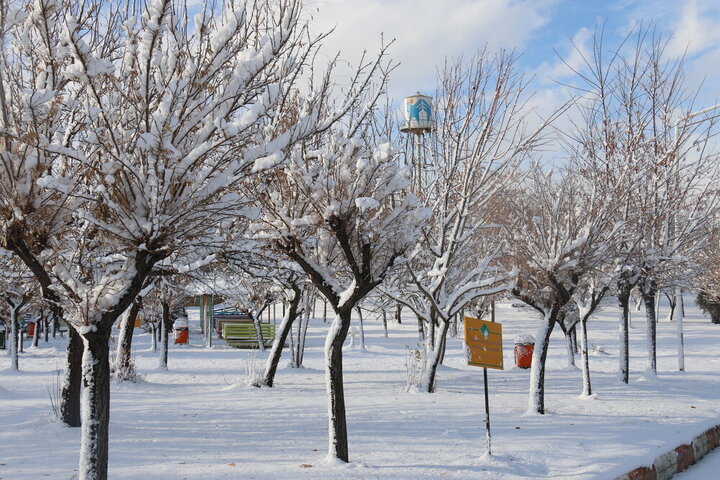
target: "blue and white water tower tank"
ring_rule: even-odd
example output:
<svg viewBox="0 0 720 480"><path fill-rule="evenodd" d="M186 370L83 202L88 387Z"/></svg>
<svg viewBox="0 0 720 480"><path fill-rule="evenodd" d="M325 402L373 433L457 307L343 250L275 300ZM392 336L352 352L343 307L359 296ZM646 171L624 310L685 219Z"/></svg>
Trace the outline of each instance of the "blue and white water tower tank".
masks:
<svg viewBox="0 0 720 480"><path fill-rule="evenodd" d="M400 131L406 133L422 134L432 131L435 125L432 104L432 97L421 95L419 92L415 95L407 97L403 100L403 106L404 120L400 127Z"/></svg>

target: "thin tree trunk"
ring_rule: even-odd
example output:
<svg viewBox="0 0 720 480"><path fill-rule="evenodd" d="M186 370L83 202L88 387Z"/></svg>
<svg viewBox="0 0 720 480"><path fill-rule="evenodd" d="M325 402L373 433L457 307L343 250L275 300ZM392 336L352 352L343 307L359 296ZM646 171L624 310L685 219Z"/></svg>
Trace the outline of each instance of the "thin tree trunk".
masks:
<svg viewBox="0 0 720 480"><path fill-rule="evenodd" d="M68 339L66 351L65 369L62 387L60 397L60 416L62 421L70 427L81 427L81 411L80 402L82 379L82 360L84 348L82 337L78 334L74 328L70 327L68 333Z"/></svg>
<svg viewBox="0 0 720 480"><path fill-rule="evenodd" d="M263 386L273 387L274 383L274 379L281 356L284 345L291 330L294 322L297 317L301 294L300 289L294 286L294 297L290 299L288 308L280 324L277 334L275 338L266 363L265 372L263 378Z"/></svg>
<svg viewBox="0 0 720 480"><path fill-rule="evenodd" d="M444 362L444 358L445 358L447 339L448 334L447 330L446 333L442 335L442 329L440 330L441 334L440 336L437 340L436 344L438 344L440 352L439 363L441 366Z"/></svg>
<svg viewBox="0 0 720 480"><path fill-rule="evenodd" d="M566 344L567 358L567 362L568 368L576 368L575 358L575 354L571 332L569 329L565 335Z"/></svg>
<svg viewBox="0 0 720 480"><path fill-rule="evenodd" d="M657 345L656 336L656 329L657 331L655 304L656 292L654 288L650 287L649 291L643 291L642 294L646 309L647 339L647 370L656 376L657 373L656 346Z"/></svg>
<svg viewBox="0 0 720 480"><path fill-rule="evenodd" d="M426 337L425 328L425 322L423 318L419 315L417 315L418 335L418 344L422 345L425 341Z"/></svg>
<svg viewBox="0 0 720 480"><path fill-rule="evenodd" d="M51 320L54 318L54 314L50 311L46 317L45 316L44 331L44 340L47 344L49 340L49 332Z"/></svg>
<svg viewBox="0 0 720 480"><path fill-rule="evenodd" d="M402 306L401 304L397 304L396 308L395 317L396 321L398 324L402 324L401 317L402 310Z"/></svg>
<svg viewBox="0 0 720 480"><path fill-rule="evenodd" d="M668 313L667 317L667 321L671 322L675 320L675 313L677 305L677 296L675 291L673 288L673 293L671 294L665 290L664 294L668 301L670 307ZM658 297L662 297L659 294Z"/></svg>
<svg viewBox="0 0 720 480"><path fill-rule="evenodd" d="M583 390L581 396L585 397L592 395L592 391L589 364L589 354L587 330L587 315L582 314L581 319L581 358L583 381Z"/></svg>
<svg viewBox="0 0 720 480"><path fill-rule="evenodd" d="M160 325L161 348L159 358L159 368L166 371L168 367L168 355L169 343L168 339L169 335L170 313L170 307L168 302L163 301L161 302L162 308L162 317Z"/></svg>
<svg viewBox="0 0 720 480"><path fill-rule="evenodd" d="M328 333L325 344L325 353L328 401L329 443L328 457L333 457L345 462L349 461L347 428L346 421L346 413L344 393L342 348L347 336L351 320L351 309L344 309L337 313Z"/></svg>
<svg viewBox="0 0 720 480"><path fill-rule="evenodd" d="M620 286L618 294L618 300L620 312L619 335L619 363L618 378L621 383L629 384L629 326L630 304L630 288L626 287Z"/></svg>
<svg viewBox="0 0 720 480"><path fill-rule="evenodd" d="M676 314L677 339L678 361L678 368L681 372L685 371L684 352L684 330L683 332L684 324L684 310L682 304L682 289L676 286L674 296L677 307L673 310Z"/></svg>
<svg viewBox="0 0 720 480"><path fill-rule="evenodd" d="M154 322L150 322L151 334L151 347L152 351L157 351L157 335L156 333L158 329L157 326L157 321L152 321Z"/></svg>
<svg viewBox="0 0 720 480"><path fill-rule="evenodd" d="M18 353L21 340L20 335L20 327L18 317L18 309L13 306L10 309L10 321L11 333L9 338L10 342L10 370L19 371L19 357Z"/></svg>
<svg viewBox="0 0 720 480"><path fill-rule="evenodd" d="M363 316L362 311L360 306L357 306L356 308L358 315L359 319L360 335L360 346L362 350L365 350L365 340L364 327Z"/></svg>
<svg viewBox="0 0 720 480"><path fill-rule="evenodd" d="M264 340L262 332L262 329L260 324L262 315L265 308L263 305L257 312L253 317L253 322L256 332L256 336L258 344L258 348L261 352L265 352Z"/></svg>
<svg viewBox="0 0 720 480"><path fill-rule="evenodd" d="M35 328L33 338L31 345L34 348L38 346L38 342L40 335L43 319L42 315L36 320L35 324Z"/></svg>
<svg viewBox="0 0 720 480"><path fill-rule="evenodd" d="M570 336L571 338L571 342L573 350L573 352L577 354L580 353L580 350L577 338L577 324L575 324L569 331Z"/></svg>
<svg viewBox="0 0 720 480"><path fill-rule="evenodd" d="M544 317L543 322L536 335L536 342L533 353L532 363L530 377L529 402L529 412L540 414L545 414L544 396L545 365L549 344L550 336L554 327L555 321L554 315L551 312Z"/></svg>
<svg viewBox="0 0 720 480"><path fill-rule="evenodd" d="M82 436L80 449L79 480L108 480L108 434L109 426L110 386L109 350L108 346L109 336L109 331L99 330L82 336L84 345L82 364L83 389L82 398Z"/></svg>
<svg viewBox="0 0 720 480"><path fill-rule="evenodd" d="M298 368L302 366L304 359L304 353L306 341L307 331L310 319L310 313L309 309L305 309L302 315L300 324L298 340L298 360L297 364Z"/></svg>

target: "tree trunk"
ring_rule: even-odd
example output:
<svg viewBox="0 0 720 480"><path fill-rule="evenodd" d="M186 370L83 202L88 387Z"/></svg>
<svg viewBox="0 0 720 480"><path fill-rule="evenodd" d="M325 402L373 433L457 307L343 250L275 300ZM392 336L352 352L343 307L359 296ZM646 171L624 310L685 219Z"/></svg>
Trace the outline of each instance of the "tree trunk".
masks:
<svg viewBox="0 0 720 480"><path fill-rule="evenodd" d="M109 328L82 335L84 346L82 361L83 392L82 397L82 437L80 451L79 480L108 480L108 440L110 399L109 332Z"/></svg>
<svg viewBox="0 0 720 480"><path fill-rule="evenodd" d="M169 346L168 344L170 317L170 307L168 302L165 301L161 302L162 308L162 318L160 324L161 349L159 359L159 368L166 371L168 367L168 350Z"/></svg>
<svg viewBox="0 0 720 480"><path fill-rule="evenodd" d="M552 312L543 317L543 322L536 335L536 342L533 353L532 363L530 377L529 402L529 412L540 414L545 414L544 397L545 364L549 345L549 341L555 322L555 316Z"/></svg>
<svg viewBox="0 0 720 480"><path fill-rule="evenodd" d="M565 334L566 345L567 357L567 364L568 368L576 368L575 357L575 353L573 345L572 337L570 329Z"/></svg>
<svg viewBox="0 0 720 480"><path fill-rule="evenodd" d="M127 315L121 317L120 331L116 353L115 368L115 372L116 378L121 381L125 381L129 379L129 374L131 374L131 352L135 320L139 312L142 305L141 300L137 299L132 305Z"/></svg>
<svg viewBox="0 0 720 480"><path fill-rule="evenodd" d="M619 285L618 300L620 312L619 335L619 363L618 378L622 383L629 384L629 326L630 304L630 293L631 289L627 286Z"/></svg>
<svg viewBox="0 0 720 480"><path fill-rule="evenodd" d="M264 340L260 323L261 323L261 319L263 311L265 308L263 305L256 313L253 317L253 322L255 329L256 333L256 337L258 344L258 348L261 352L265 352Z"/></svg>
<svg viewBox="0 0 720 480"><path fill-rule="evenodd" d="M298 342L297 355L297 366L299 369L302 365L304 360L304 353L306 341L307 331L309 325L310 317L310 312L307 307L301 315L301 320L299 330Z"/></svg>
<svg viewBox="0 0 720 480"><path fill-rule="evenodd" d="M54 315L51 311L45 318L44 327L44 339L45 343L48 343L49 339L49 333L50 325L51 321L54 321Z"/></svg>
<svg viewBox="0 0 720 480"><path fill-rule="evenodd" d="M672 309L677 318L675 318L677 330L677 340L678 362L678 368L681 372L685 371L684 352L684 312L682 306L682 289L677 286L674 290L674 296L676 307Z"/></svg>
<svg viewBox="0 0 720 480"><path fill-rule="evenodd" d="M80 405L82 378L82 358L84 349L82 337L70 326L69 331L66 353L65 369L62 387L60 397L60 412L61 420L70 427L81 427L81 409Z"/></svg>
<svg viewBox="0 0 720 480"><path fill-rule="evenodd" d="M677 305L677 300L678 298L674 289L672 294L669 292L665 291L664 294L668 301L670 307L668 313L667 317L667 321L671 322L675 320L675 313ZM658 298L662 297L658 294Z"/></svg>
<svg viewBox="0 0 720 480"><path fill-rule="evenodd" d="M40 336L42 325L42 323L43 319L41 315L35 322L35 326L33 338L31 345L34 348L38 346L38 341Z"/></svg>
<svg viewBox="0 0 720 480"><path fill-rule="evenodd" d="M432 341L428 338L425 343L425 362L426 362L421 385L421 391L429 393L433 393L436 388L436 380L437 368L440 363L443 352L443 338L446 337L449 327L449 322L441 321L440 329L438 331L439 341Z"/></svg>
<svg viewBox="0 0 720 480"><path fill-rule="evenodd" d="M581 358L583 381L583 390L581 396L586 397L592 395L592 391L589 364L589 353L587 331L587 315L582 315L580 320L581 324Z"/></svg>
<svg viewBox="0 0 720 480"><path fill-rule="evenodd" d="M269 387L273 387L274 383L274 379L281 356L284 345L292 328L292 326L298 314L298 308L301 296L300 290L294 288L294 297L289 302L289 306L282 320L278 329L279 331L275 338L268 358L266 364L265 372L263 378L263 385Z"/></svg>
<svg viewBox="0 0 720 480"><path fill-rule="evenodd" d="M151 347L152 351L157 351L157 321L152 321L154 322L150 322L151 336Z"/></svg>
<svg viewBox="0 0 720 480"><path fill-rule="evenodd" d="M18 353L21 340L20 333L20 328L18 316L18 309L14 307L10 307L10 334L9 338L10 342L10 370L19 371L19 357Z"/></svg>
<svg viewBox="0 0 720 480"><path fill-rule="evenodd" d="M402 306L401 304L397 304L396 308L395 317L396 321L398 324L402 324L401 317L402 310Z"/></svg>
<svg viewBox="0 0 720 480"><path fill-rule="evenodd" d="M384 333L384 337L387 338L388 338L387 316L385 309L383 309L382 312L382 322Z"/></svg>
<svg viewBox="0 0 720 480"><path fill-rule="evenodd" d="M329 330L325 344L325 353L328 401L329 441L329 449L328 456L336 458L344 462L349 462L345 403L344 394L342 348L347 336L351 320L351 308L346 308L338 312Z"/></svg>
<svg viewBox="0 0 720 480"><path fill-rule="evenodd" d="M457 338L458 334L458 316L457 314L452 317L450 325L449 334L452 338Z"/></svg>
<svg viewBox="0 0 720 480"><path fill-rule="evenodd" d="M363 316L362 311L360 306L356 307L359 319L360 341L360 346L362 350L365 350L365 340L364 327Z"/></svg>
<svg viewBox="0 0 720 480"><path fill-rule="evenodd" d="M425 326L425 320L419 315L417 315L418 333L418 344L421 345L425 342L426 338L425 329L424 324Z"/></svg>
<svg viewBox="0 0 720 480"><path fill-rule="evenodd" d="M657 325L656 320L655 302L656 292L655 288L652 285L647 291L643 290L642 295L646 310L647 342L647 371L655 375L657 374L656 345L657 345L656 336Z"/></svg>
<svg viewBox="0 0 720 480"><path fill-rule="evenodd" d="M574 324L570 330L569 328L569 332L572 348L574 353L580 353L580 350L579 345L577 339L577 324Z"/></svg>

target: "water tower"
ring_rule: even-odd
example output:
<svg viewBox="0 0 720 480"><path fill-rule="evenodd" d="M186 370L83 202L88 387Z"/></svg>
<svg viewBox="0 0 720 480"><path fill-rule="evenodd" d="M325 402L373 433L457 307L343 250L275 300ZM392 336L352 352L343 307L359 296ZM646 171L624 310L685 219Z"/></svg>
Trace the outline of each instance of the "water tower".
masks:
<svg viewBox="0 0 720 480"><path fill-rule="evenodd" d="M407 135L406 142L406 160L413 168L412 188L419 196L427 194L426 190L431 180L431 171L432 165L429 144L435 125L432 104L432 97L421 95L418 91L415 95L407 97L403 100L403 110L404 118L399 130Z"/></svg>

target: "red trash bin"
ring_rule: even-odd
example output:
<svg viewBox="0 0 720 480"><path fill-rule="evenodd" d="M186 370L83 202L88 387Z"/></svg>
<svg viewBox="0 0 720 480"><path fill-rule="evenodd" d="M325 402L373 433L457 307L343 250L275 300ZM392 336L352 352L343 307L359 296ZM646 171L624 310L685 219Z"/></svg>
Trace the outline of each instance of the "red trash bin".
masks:
<svg viewBox="0 0 720 480"><path fill-rule="evenodd" d="M188 344L189 328L185 327L174 329L174 344Z"/></svg>
<svg viewBox="0 0 720 480"><path fill-rule="evenodd" d="M532 367L532 358L534 350L535 339L530 335L518 335L515 339L514 351L515 355L515 362L518 367L526 369Z"/></svg>
<svg viewBox="0 0 720 480"><path fill-rule="evenodd" d="M176 344L187 344L189 336L189 326L187 318L183 317L179 317L173 322L174 342Z"/></svg>
<svg viewBox="0 0 720 480"><path fill-rule="evenodd" d="M27 336L29 337L33 337L35 333L35 322L28 322L26 326L27 332Z"/></svg>

